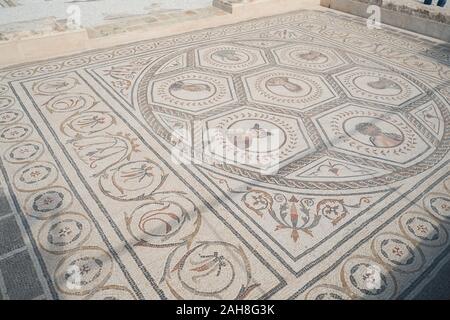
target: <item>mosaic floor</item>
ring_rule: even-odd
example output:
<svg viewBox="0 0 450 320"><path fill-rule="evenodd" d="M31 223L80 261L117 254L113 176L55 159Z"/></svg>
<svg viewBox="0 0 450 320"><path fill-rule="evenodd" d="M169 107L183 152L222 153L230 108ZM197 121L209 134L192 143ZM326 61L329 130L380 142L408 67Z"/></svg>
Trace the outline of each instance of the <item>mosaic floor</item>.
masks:
<svg viewBox="0 0 450 320"><path fill-rule="evenodd" d="M0 69L0 139L2 184L7 202L22 236L42 288L36 295L48 299L375 299L410 299L419 294L449 261L450 201L449 143L450 47L388 28L368 30L363 20L329 12L301 11L294 13L47 61ZM264 172L252 162L232 162L214 149L207 154L197 151L218 141L213 132L232 132L224 138L234 150L261 160L277 155L277 171ZM0 253L0 293L7 297L27 281L23 272L3 272ZM270 137L269 132L278 132L277 143L255 151L251 146ZM9 240L7 236L0 245L3 251Z"/></svg>

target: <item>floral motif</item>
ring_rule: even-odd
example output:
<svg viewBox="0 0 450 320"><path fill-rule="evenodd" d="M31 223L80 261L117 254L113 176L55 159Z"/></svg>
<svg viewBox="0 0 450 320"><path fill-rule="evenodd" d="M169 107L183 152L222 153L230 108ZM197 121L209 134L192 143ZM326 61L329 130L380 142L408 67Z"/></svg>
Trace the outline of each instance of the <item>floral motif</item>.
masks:
<svg viewBox="0 0 450 320"><path fill-rule="evenodd" d="M57 215L62 212L72 204L73 198L71 192L67 189L59 186L55 186L40 191L32 194L25 200L25 212L29 215L37 219L44 220Z"/></svg>
<svg viewBox="0 0 450 320"><path fill-rule="evenodd" d="M355 205L351 205L345 204L343 199L325 199L318 202L316 206L316 210L318 214L320 214L332 222L333 226L337 224L346 217L348 212L348 208L359 208L363 202L368 203L370 202L369 198L364 197L361 198L359 203Z"/></svg>
<svg viewBox="0 0 450 320"><path fill-rule="evenodd" d="M293 241L297 242L299 238L299 232L302 232L311 237L314 236L313 231L320 223L322 217L330 220L333 226L337 224L348 215L348 208L360 208L363 203L370 203L369 197L364 197L360 198L359 203L352 205L346 204L343 199L325 199L319 200L312 198L301 198L294 195L287 196L281 193L275 193L273 196L268 192L258 189L249 189L242 197L242 201L247 208L261 217L266 213L270 215L277 224L275 231L284 230L290 230Z"/></svg>
<svg viewBox="0 0 450 320"><path fill-rule="evenodd" d="M44 224L39 232L38 238L41 246L46 251L57 254L64 253L77 248L87 241L91 232L91 223L86 217L78 213L63 213L49 220Z"/></svg>
<svg viewBox="0 0 450 320"><path fill-rule="evenodd" d="M450 223L450 197L448 194L436 193L431 193L425 197L424 202L425 208L436 218L446 223Z"/></svg>

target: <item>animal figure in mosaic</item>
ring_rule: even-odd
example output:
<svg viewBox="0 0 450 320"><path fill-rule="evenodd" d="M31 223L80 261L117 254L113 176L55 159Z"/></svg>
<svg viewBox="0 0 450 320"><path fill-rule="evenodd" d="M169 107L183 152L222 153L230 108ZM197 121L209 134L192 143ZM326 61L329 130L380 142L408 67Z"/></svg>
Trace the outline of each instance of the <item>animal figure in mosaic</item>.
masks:
<svg viewBox="0 0 450 320"><path fill-rule="evenodd" d="M261 139L271 135L272 133L263 128L257 123L253 127L247 130L229 135L229 139L233 144L235 146L247 150L252 146L254 139Z"/></svg>
<svg viewBox="0 0 450 320"><path fill-rule="evenodd" d="M371 123L363 122L365 123L360 123L354 128L360 133L369 136L370 142L376 147L395 147L403 142L403 137L395 133L385 132L375 124Z"/></svg>
<svg viewBox="0 0 450 320"><path fill-rule="evenodd" d="M183 81L177 81L170 86L170 90L172 91L183 90L191 92L210 91L211 91L211 87L210 86L206 84L190 83Z"/></svg>
<svg viewBox="0 0 450 320"><path fill-rule="evenodd" d="M275 77L268 80L267 83L268 86L281 86L285 88L287 90L291 92L299 92L303 90L301 86L292 82L288 77Z"/></svg>
<svg viewBox="0 0 450 320"><path fill-rule="evenodd" d="M215 53L215 55L219 57L222 61L235 62L239 62L241 59L239 55L237 54L235 50L220 50Z"/></svg>
<svg viewBox="0 0 450 320"><path fill-rule="evenodd" d="M320 59L321 58L325 57L322 53L315 51L311 50L308 52L302 53L298 53L297 56L301 59L311 61L316 61Z"/></svg>

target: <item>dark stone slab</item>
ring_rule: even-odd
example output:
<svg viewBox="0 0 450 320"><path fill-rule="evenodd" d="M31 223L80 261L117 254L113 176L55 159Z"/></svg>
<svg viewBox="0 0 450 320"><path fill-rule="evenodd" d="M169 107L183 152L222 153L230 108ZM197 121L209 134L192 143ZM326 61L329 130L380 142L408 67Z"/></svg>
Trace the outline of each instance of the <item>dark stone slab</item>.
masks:
<svg viewBox="0 0 450 320"><path fill-rule="evenodd" d="M3 216L7 215L12 213L12 210L4 193L3 190L0 189L0 217Z"/></svg>
<svg viewBox="0 0 450 320"><path fill-rule="evenodd" d="M423 288L421 292L414 297L414 299L423 300L450 300L450 259L439 271L427 285Z"/></svg>
<svg viewBox="0 0 450 320"><path fill-rule="evenodd" d="M18 226L14 216L10 216L0 220L0 256L25 246L19 226Z"/></svg>
<svg viewBox="0 0 450 320"><path fill-rule="evenodd" d="M3 277L9 299L16 300L29 300L40 296L44 293L30 256L27 251L23 251L5 259L0 261L0 271Z"/></svg>

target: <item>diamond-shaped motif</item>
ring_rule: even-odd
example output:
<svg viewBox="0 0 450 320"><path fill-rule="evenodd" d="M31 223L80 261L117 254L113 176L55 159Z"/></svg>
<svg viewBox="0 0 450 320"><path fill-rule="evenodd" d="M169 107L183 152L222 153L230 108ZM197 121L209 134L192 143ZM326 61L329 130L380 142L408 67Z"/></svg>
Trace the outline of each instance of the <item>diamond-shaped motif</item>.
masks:
<svg viewBox="0 0 450 320"><path fill-rule="evenodd" d="M283 115L281 116L252 108L244 107L242 109L210 118L205 121L203 136L203 145L209 147L208 151L214 157L221 161L234 161L239 154L243 156L238 166L259 170L262 167L256 162L260 161L273 161L273 165L277 167L281 167L315 149L307 135L306 130L303 124L299 119Z"/></svg>

